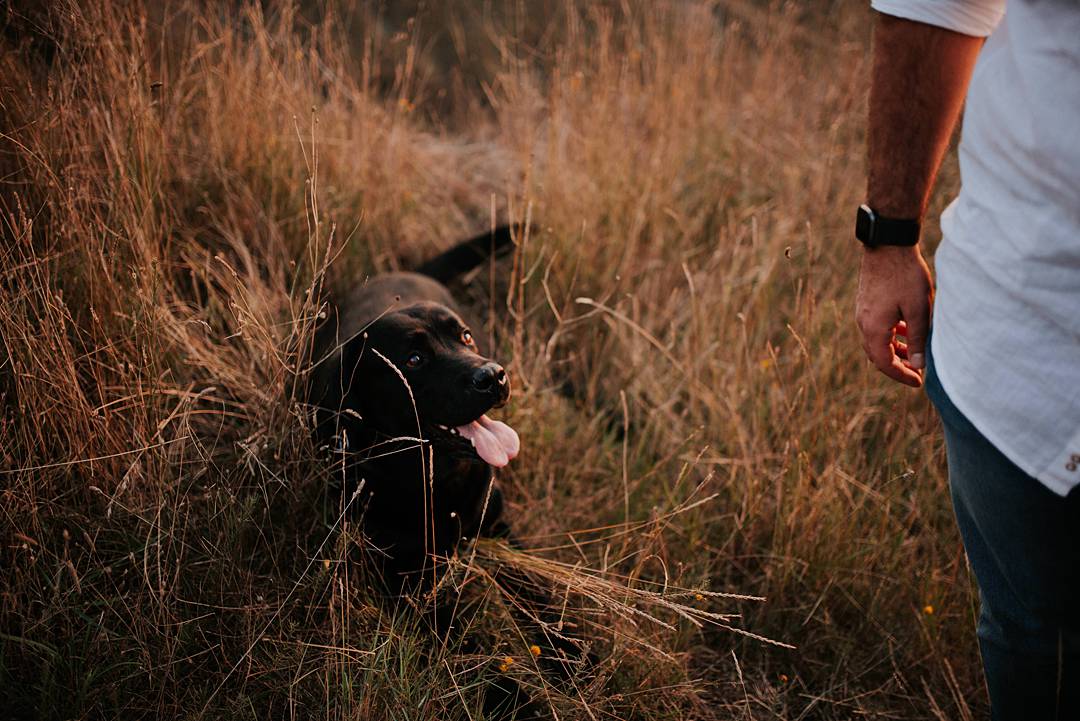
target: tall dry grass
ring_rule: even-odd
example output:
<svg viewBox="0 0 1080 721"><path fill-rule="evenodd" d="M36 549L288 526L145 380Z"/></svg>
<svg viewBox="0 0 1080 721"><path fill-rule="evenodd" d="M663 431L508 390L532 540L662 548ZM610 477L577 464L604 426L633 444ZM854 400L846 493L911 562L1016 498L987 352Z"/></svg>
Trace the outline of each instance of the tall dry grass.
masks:
<svg viewBox="0 0 1080 721"><path fill-rule="evenodd" d="M948 506L939 434L924 398L888 385L863 362L850 318L856 260L848 226L861 192L868 10L844 3L652 2L317 6L92 1L6 11L0 80L0 337L2 562L0 580L0 678L5 712L17 717L481 718L483 694L511 674L557 718L969 718L985 709L972 630L974 597ZM507 412L525 447L502 479L514 525L532 549L523 553L485 542L451 565L444 591L459 596L471 640L438 638L412 613L382 603L347 556L356 533L332 490L335 473L310 444L308 413L292 391L303 378L311 332L326 301L376 271L406 266L498 220L533 222L513 257L479 273L457 291L487 318L488 347L511 368L518 391ZM559 588L598 662L568 686L540 673L489 573L500 564L520 565ZM798 646L792 651L732 632L733 626ZM767 597L764 603L714 596L713 591Z"/></svg>

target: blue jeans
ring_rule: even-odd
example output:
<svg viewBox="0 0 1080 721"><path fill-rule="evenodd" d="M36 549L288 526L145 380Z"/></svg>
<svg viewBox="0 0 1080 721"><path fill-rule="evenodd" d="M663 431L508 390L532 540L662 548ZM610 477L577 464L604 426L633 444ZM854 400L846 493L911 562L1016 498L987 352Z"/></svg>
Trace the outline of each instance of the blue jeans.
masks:
<svg viewBox="0 0 1080 721"><path fill-rule="evenodd" d="M1077 489L1062 499L1012 463L987 440L952 403L939 382L929 351L925 387L941 418L947 447L948 470L954 509L968 557L980 589L981 607L977 630L994 721L1080 721L1080 493Z"/></svg>

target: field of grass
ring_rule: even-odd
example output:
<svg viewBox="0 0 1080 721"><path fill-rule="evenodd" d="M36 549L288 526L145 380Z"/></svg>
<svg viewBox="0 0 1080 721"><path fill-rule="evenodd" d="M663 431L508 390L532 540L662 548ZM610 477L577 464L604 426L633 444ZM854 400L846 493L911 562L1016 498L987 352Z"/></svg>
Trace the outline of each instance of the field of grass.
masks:
<svg viewBox="0 0 1080 721"><path fill-rule="evenodd" d="M353 6L63 0L37 11L4 9L0 92L0 716L19 718L220 718L481 719L484 691L510 674L557 719L968 719L986 712L973 628L976 599L948 504L942 437L925 397L889 383L863 360L851 313L859 253L849 231L862 188L870 13L863 3L721 0L360 3ZM307 350L325 303L374 272L409 266L463 238L509 220L532 223L510 257L483 269L455 290L488 324L477 334L514 376L515 396L501 415L521 433L523 454L499 475L513 525L531 548L521 553L484 541L451 563L439 593L459 598L472 643L436 635L413 609L388 606L348 556L357 532L331 488L336 472L310 441L310 415L294 391L310 362ZM501 563L525 567L548 579L598 662L568 685L541 673L490 575ZM958 183L951 159L939 184L937 208Z"/></svg>

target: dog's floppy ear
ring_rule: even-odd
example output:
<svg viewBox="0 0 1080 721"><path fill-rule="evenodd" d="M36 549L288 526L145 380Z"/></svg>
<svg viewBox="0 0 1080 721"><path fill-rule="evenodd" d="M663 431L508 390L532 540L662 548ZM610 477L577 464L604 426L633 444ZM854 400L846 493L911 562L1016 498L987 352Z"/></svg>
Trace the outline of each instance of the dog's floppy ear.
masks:
<svg viewBox="0 0 1080 721"><path fill-rule="evenodd" d="M340 341L337 334L337 313L330 312L329 317L318 330L307 381L307 402L314 414L317 435L325 440L338 435L343 425L343 411L346 406L357 356L350 357L349 343Z"/></svg>
<svg viewBox="0 0 1080 721"><path fill-rule="evenodd" d="M492 230L463 241L417 267L416 272L434 279L442 283L446 283L471 270L513 244L515 236L520 235L524 230L524 226L517 224L500 226Z"/></svg>
<svg viewBox="0 0 1080 721"><path fill-rule="evenodd" d="M369 422L368 391L373 373L378 373L379 367L369 362L374 356L368 348L366 334L362 334L354 338L342 339L329 346L328 356L318 370L318 378L312 385L310 401L315 410L319 435L327 441L333 440L333 447L341 450L360 451L358 444L365 444L370 431L379 426Z"/></svg>
<svg viewBox="0 0 1080 721"><path fill-rule="evenodd" d="M419 432L417 426L417 414L411 392L404 377L387 356L391 351L387 348L379 349L366 332L344 343L341 352L341 406L338 417L340 426L350 430L355 439L361 431L375 431L391 435L415 435Z"/></svg>

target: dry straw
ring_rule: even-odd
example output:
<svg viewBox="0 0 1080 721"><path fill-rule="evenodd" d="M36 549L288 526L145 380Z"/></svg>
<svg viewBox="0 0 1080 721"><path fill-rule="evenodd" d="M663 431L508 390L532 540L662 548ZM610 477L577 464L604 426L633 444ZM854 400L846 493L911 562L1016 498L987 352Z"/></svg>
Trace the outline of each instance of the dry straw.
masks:
<svg viewBox="0 0 1080 721"><path fill-rule="evenodd" d="M970 625L974 598L946 504L939 439L923 399L888 391L861 361L850 318L855 262L847 221L860 196L868 11L852 3L690 2L382 3L58 2L38 7L9 6L0 21L0 700L12 716L483 718L483 701L509 677L558 719L961 717L978 713L978 663ZM353 556L360 537L339 488L345 468L310 442L310 411L300 399L314 330L331 299L374 272L407 266L496 222L531 220L512 258L479 271L456 291L485 321L477 336L514 374L515 396L505 413L523 438L523 453L499 478L524 551L484 541L444 565L437 595L395 607L378 596ZM518 613L492 577L511 567L551 590L566 637L584 641L597 662L566 684L546 673ZM459 611L453 635L424 624L425 609L448 598Z"/></svg>

